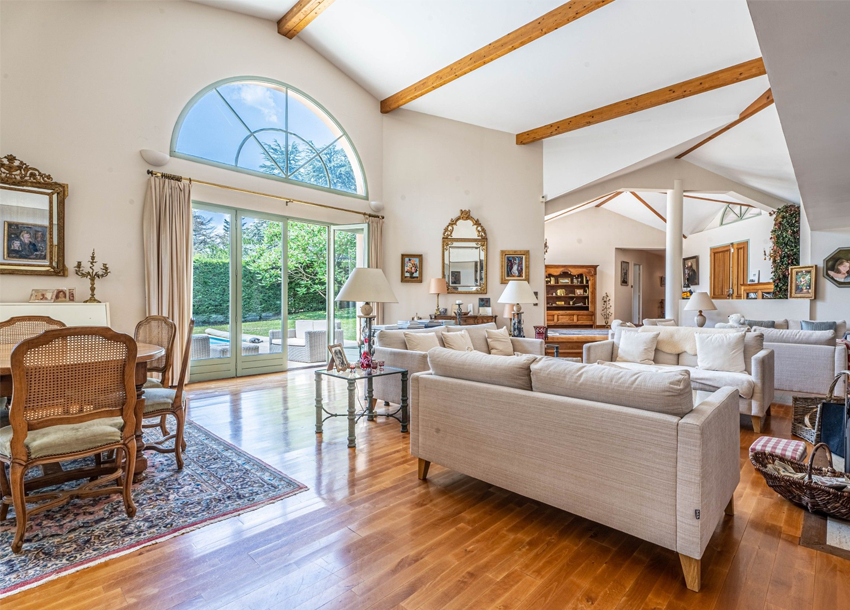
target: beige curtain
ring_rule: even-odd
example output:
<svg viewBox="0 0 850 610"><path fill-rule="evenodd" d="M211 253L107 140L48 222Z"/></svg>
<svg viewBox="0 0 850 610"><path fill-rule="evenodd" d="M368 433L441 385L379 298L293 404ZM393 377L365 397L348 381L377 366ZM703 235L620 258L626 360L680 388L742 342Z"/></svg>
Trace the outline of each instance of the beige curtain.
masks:
<svg viewBox="0 0 850 610"><path fill-rule="evenodd" d="M382 234L384 221L382 218L368 217L366 218L369 228L369 267L383 269L383 243ZM384 324L384 303L375 303L375 324Z"/></svg>
<svg viewBox="0 0 850 610"><path fill-rule="evenodd" d="M179 378L185 343L192 311L192 228L191 183L151 176L148 185L143 214L143 236L145 255L146 301L147 315L164 315L174 321L177 328L170 378L173 382Z"/></svg>

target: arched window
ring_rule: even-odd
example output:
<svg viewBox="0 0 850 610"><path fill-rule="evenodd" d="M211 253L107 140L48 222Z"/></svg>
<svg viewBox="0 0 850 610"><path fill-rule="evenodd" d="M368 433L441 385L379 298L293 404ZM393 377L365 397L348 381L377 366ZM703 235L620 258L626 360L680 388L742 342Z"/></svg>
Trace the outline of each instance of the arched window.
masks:
<svg viewBox="0 0 850 610"><path fill-rule="evenodd" d="M204 89L191 100L180 115L172 138L171 155L294 183L367 198L368 194L364 172L353 144L338 122L314 100L302 92L283 83L260 78L250 77L221 81Z"/></svg>

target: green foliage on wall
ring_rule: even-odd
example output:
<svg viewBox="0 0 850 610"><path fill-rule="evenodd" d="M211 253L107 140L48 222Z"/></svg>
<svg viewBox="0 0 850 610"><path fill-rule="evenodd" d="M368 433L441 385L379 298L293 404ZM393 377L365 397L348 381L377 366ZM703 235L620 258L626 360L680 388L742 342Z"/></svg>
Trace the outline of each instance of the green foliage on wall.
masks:
<svg viewBox="0 0 850 610"><path fill-rule="evenodd" d="M774 285L773 298L787 299L789 290L789 268L800 264L800 210L799 206L788 204L771 213L774 218L774 224L771 234L772 247L769 256L771 262L772 274Z"/></svg>

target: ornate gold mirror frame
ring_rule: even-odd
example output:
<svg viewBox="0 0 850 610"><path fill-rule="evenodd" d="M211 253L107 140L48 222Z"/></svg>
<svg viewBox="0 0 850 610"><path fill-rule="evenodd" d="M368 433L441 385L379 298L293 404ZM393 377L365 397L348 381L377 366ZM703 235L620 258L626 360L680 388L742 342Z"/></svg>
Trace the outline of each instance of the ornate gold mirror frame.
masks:
<svg viewBox="0 0 850 610"><path fill-rule="evenodd" d="M31 211L37 206L17 206L4 202L5 197L0 196L0 224L2 228L2 244L0 252L0 274L67 276L68 271L65 264L64 241L64 225L65 201L68 195L68 185L54 181L52 176L32 167L10 154L0 158L0 195L5 191L18 194L26 193L47 198L47 219L46 224ZM22 255L18 258L12 255L28 245L31 249L31 256ZM45 227L46 235L39 235L40 227ZM34 202L35 198L24 196ZM20 238L26 234L25 242Z"/></svg>
<svg viewBox="0 0 850 610"><path fill-rule="evenodd" d="M442 247L442 276L446 281L448 294L483 294L487 292L487 235L486 230L477 219L471 216L470 210L461 209L459 215L451 220L443 231ZM475 288L468 290L459 290L452 285L447 264L447 258L452 244L470 244L479 246L481 251L480 266L478 273L479 280ZM477 237L455 237L454 232L459 221L471 222Z"/></svg>

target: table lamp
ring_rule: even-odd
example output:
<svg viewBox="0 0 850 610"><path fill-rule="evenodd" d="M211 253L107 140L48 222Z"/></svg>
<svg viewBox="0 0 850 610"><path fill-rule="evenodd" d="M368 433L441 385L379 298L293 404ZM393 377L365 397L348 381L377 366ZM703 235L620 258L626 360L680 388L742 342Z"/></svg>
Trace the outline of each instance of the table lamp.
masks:
<svg viewBox="0 0 850 610"><path fill-rule="evenodd" d="M370 356L373 351L371 336L371 328L374 317L372 303L398 303L397 299L390 287L389 283L381 269L359 267L354 269L336 297L335 301L362 302L359 318L364 319L366 326L364 337L368 338L368 349Z"/></svg>
<svg viewBox="0 0 850 610"><path fill-rule="evenodd" d="M692 295L684 309L686 311L698 311L698 314L695 319L697 327L703 327L706 322L706 318L703 314L703 311L712 311L717 309L707 293L699 290Z"/></svg>
<svg viewBox="0 0 850 610"><path fill-rule="evenodd" d="M435 294L437 299L435 314L435 318L440 315L439 298L439 294L447 294L447 281L443 278L431 278L429 286L429 294Z"/></svg>
<svg viewBox="0 0 850 610"><path fill-rule="evenodd" d="M522 322L522 310L521 303L537 303L537 299L527 281L515 280L511 280L497 302L502 303L513 304L513 310L511 332L512 337L524 337Z"/></svg>

